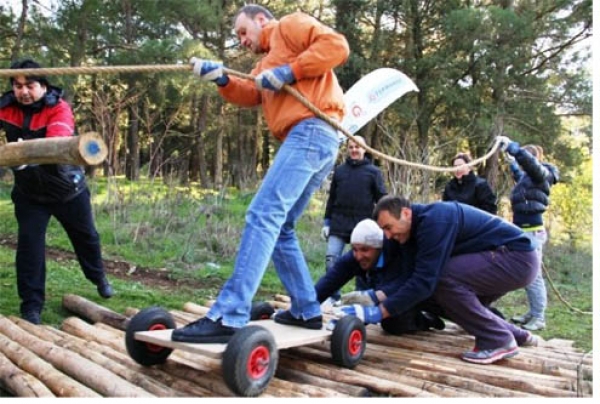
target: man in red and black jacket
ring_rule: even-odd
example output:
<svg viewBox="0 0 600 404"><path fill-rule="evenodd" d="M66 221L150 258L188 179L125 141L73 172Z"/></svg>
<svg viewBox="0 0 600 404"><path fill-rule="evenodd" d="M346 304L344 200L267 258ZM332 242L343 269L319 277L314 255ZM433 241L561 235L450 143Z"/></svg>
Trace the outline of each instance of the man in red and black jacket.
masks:
<svg viewBox="0 0 600 404"><path fill-rule="evenodd" d="M46 273L45 250L46 231L50 219L53 215L64 228L73 246L81 267L86 277L97 286L98 293L105 298L109 298L115 293L106 277L102 261L100 239L94 224L89 191L86 184L83 168L77 166L56 164L42 165L24 165L12 168L14 176L14 185L11 195L18 224L18 245L16 255L17 287L21 303L20 309L22 318L39 325L45 298L45 277ZM45 76L25 76L17 72L10 79L12 90L0 96L0 127L4 130L8 143L50 137L73 136L75 132L74 116L71 108L62 98L63 90L50 85ZM29 69L42 67L32 59L14 62L10 69Z"/></svg>

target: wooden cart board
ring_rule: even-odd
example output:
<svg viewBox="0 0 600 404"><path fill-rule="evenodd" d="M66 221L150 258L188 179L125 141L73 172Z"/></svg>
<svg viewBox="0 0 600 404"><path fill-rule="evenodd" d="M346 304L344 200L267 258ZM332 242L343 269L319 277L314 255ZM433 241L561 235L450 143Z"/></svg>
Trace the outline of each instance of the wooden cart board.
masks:
<svg viewBox="0 0 600 404"><path fill-rule="evenodd" d="M163 364L175 348L221 360L223 377L225 382L232 392L241 396L253 397L261 394L275 374L279 356L278 351L282 349L329 341L332 361L342 367L353 368L361 360L366 346L366 330L363 322L353 316L346 316L335 321L332 332L325 328L314 330L279 324L270 319L266 319L261 315L255 315L249 323L235 332L227 343L189 343L175 342L171 340L172 332L177 327L173 317L167 310L154 306L142 310L129 320L125 334L125 346L131 358L141 365L150 366Z"/></svg>
<svg viewBox="0 0 600 404"><path fill-rule="evenodd" d="M265 328L273 334L275 341L278 350L318 343L329 340L332 332L325 329L325 324L321 330L313 330L300 327L285 325L276 323L272 320L261 320L259 321L251 321L247 325L257 325ZM171 341L172 328L167 330L147 331L137 331L134 339L174 349L179 349L208 356L214 358L220 359L227 346L227 343L188 343Z"/></svg>

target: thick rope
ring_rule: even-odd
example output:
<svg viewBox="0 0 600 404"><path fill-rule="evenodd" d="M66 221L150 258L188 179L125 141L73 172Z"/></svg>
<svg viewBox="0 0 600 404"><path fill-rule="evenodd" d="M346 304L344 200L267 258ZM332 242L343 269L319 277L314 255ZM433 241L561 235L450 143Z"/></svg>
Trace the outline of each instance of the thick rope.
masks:
<svg viewBox="0 0 600 404"><path fill-rule="evenodd" d="M73 67L46 68L24 69L0 69L0 77L13 77L17 74L24 75L35 75L39 76L77 74L106 74L144 72L156 73L157 72L167 72L192 71L192 64L177 64L175 65L145 65L113 66ZM286 84L283 89L294 97L302 104L317 116L322 119L350 139L358 143L358 140L336 121L322 112L294 88ZM462 168L461 166L453 167L440 167L416 163L390 156L363 144L364 148L375 156L394 163L420 169L439 172L453 172ZM485 161L493 155L497 150L499 146L499 140L497 139L489 153L464 165L469 166L475 166ZM228 74L250 80L254 80L254 76L236 71L225 67L223 71Z"/></svg>
<svg viewBox="0 0 600 404"><path fill-rule="evenodd" d="M543 273L546 277L552 289L556 295L559 300L570 310L577 313L587 315L593 315L593 312L589 311L584 311L580 309L576 308L571 304L563 297L554 283L548 271L542 261L541 266Z"/></svg>
<svg viewBox="0 0 600 404"><path fill-rule="evenodd" d="M0 77L13 77L18 74L26 76L30 75L34 76L92 74L105 74L147 72L151 73L191 71L193 67L191 64L176 64L174 65L145 65L113 66L73 67L22 69L0 69ZM322 112L294 88L286 84L283 89L293 96L308 109L350 139L359 144L359 141L336 121ZM441 167L426 165L392 157L376 150L366 145L362 145L365 149L373 154L393 163L436 172L454 172L464 166L450 167ZM495 153L500 146L500 139L497 138L491 150L485 155L466 164L468 166L475 166L485 161ZM584 312L573 307L564 300L552 282L548 273L543 266L545 273L559 299L572 310L584 314L593 314L590 312ZM254 76L223 67L224 73L254 81Z"/></svg>

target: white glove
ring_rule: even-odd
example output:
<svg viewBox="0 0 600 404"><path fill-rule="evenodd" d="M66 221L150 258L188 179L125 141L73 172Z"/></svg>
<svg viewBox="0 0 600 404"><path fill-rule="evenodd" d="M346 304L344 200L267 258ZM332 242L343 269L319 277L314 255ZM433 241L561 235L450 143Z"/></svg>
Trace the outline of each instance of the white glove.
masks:
<svg viewBox="0 0 600 404"><path fill-rule="evenodd" d="M327 240L329 236L330 232L330 226L323 226L323 227L321 231L321 236L323 240Z"/></svg>
<svg viewBox="0 0 600 404"><path fill-rule="evenodd" d="M503 155L504 160L509 164L515 161L515 157L511 155L507 152L504 152Z"/></svg>
<svg viewBox="0 0 600 404"><path fill-rule="evenodd" d="M228 76L224 73L223 68L223 64L220 62L218 62L192 57L189 63L193 65L193 73L198 76L203 80L216 82L215 83L220 86L223 86L227 84L229 80Z"/></svg>
<svg viewBox="0 0 600 404"><path fill-rule="evenodd" d="M498 136L497 139L499 141L499 145L501 150L505 152L508 147L508 145L512 142L508 137L504 136Z"/></svg>
<svg viewBox="0 0 600 404"><path fill-rule="evenodd" d="M375 293L371 288L370 290L350 292L342 295L340 301L342 305L346 305L357 304L364 306L374 306L379 303L379 302Z"/></svg>

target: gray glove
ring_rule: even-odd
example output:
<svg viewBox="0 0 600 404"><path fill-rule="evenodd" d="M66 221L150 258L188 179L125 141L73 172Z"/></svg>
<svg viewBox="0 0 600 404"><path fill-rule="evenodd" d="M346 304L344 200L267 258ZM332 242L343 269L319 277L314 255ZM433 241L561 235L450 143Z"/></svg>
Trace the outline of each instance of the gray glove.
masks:
<svg viewBox="0 0 600 404"><path fill-rule="evenodd" d="M369 290L359 291L350 292L342 295L340 301L341 304L344 305L358 304L364 306L374 306L380 303L374 290L370 288Z"/></svg>

